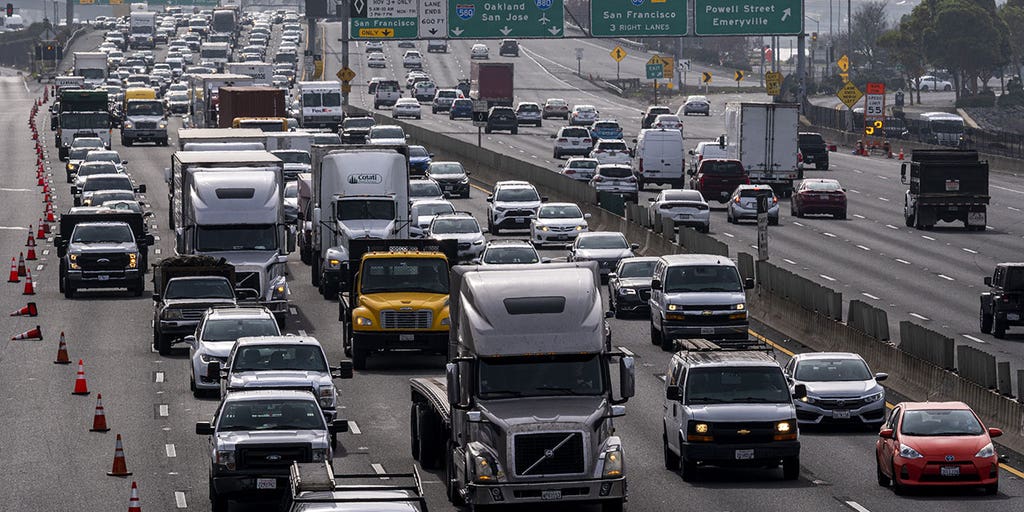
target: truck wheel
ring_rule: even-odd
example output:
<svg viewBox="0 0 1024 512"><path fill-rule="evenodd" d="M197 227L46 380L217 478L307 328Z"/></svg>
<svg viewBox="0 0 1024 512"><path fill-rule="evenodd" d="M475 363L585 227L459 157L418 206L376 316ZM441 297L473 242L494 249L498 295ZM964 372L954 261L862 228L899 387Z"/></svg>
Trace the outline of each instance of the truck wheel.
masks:
<svg viewBox="0 0 1024 512"><path fill-rule="evenodd" d="M663 332L659 332L660 345L663 351L668 352L672 352L674 349L674 339Z"/></svg>
<svg viewBox="0 0 1024 512"><path fill-rule="evenodd" d="M454 449L451 441L448 441L445 454L445 483L447 496L451 504L457 507L466 505L465 501L459 492L458 487L455 482L458 477L453 457Z"/></svg>
<svg viewBox="0 0 1024 512"><path fill-rule="evenodd" d="M652 344L656 346L661 346L661 337L660 332L656 329L652 319L650 322L650 339Z"/></svg>
<svg viewBox="0 0 1024 512"><path fill-rule="evenodd" d="M321 260L319 256L313 258L312 264L311 275L311 285L318 288L320 283Z"/></svg>
<svg viewBox="0 0 1024 512"><path fill-rule="evenodd" d="M71 280L67 280L64 284L64 290L63 290L65 298L69 299L73 298L76 291L75 286L69 281Z"/></svg>
<svg viewBox="0 0 1024 512"><path fill-rule="evenodd" d="M338 285L326 279L322 279L321 282L320 290L325 300L329 300L336 299L338 296L339 289Z"/></svg>
<svg viewBox="0 0 1024 512"><path fill-rule="evenodd" d="M980 331L985 334L990 334L992 330L993 324L993 315L985 313L984 309L980 309L979 314Z"/></svg>
<svg viewBox="0 0 1024 512"><path fill-rule="evenodd" d="M798 455L793 457L787 457L783 459L783 478L786 480L798 480L800 467Z"/></svg>
<svg viewBox="0 0 1024 512"><path fill-rule="evenodd" d="M693 482L697 480L697 473L698 469L697 462L686 458L682 458L679 472L681 477L684 482Z"/></svg>
<svg viewBox="0 0 1024 512"><path fill-rule="evenodd" d="M154 348L156 348L161 355L165 356L170 355L171 351L171 341L170 337L164 335L155 330L154 331Z"/></svg>
<svg viewBox="0 0 1024 512"><path fill-rule="evenodd" d="M671 451L671 450L667 442L667 433L663 432L664 467L668 470L677 471L680 469L680 456Z"/></svg>
<svg viewBox="0 0 1024 512"><path fill-rule="evenodd" d="M353 339L351 349L353 365L353 369L362 371L366 369L367 359L369 355L369 351L357 347Z"/></svg>
<svg viewBox="0 0 1024 512"><path fill-rule="evenodd" d="M130 147L133 145L133 141L131 139L127 139L122 137L122 138L121 142L123 146Z"/></svg>
<svg viewBox="0 0 1024 512"><path fill-rule="evenodd" d="M211 480L209 487L209 494L211 505L211 512L228 512L228 504L227 499L220 496L215 490Z"/></svg>
<svg viewBox="0 0 1024 512"><path fill-rule="evenodd" d="M300 259L304 264L309 265L312 263L312 256L310 248L300 247Z"/></svg>
<svg viewBox="0 0 1024 512"><path fill-rule="evenodd" d="M442 463L442 450L445 444L441 434L440 422L435 413L424 404L418 404L417 411L417 431L419 436L418 451L418 460L422 468L428 470L438 469Z"/></svg>
<svg viewBox="0 0 1024 512"><path fill-rule="evenodd" d="M915 215L905 216L905 225L908 227L914 227L916 220Z"/></svg>
<svg viewBox="0 0 1024 512"><path fill-rule="evenodd" d="M134 297L140 297L145 289L145 283L144 279L140 277L137 283L129 288L129 292L130 291Z"/></svg>
<svg viewBox="0 0 1024 512"><path fill-rule="evenodd" d="M1002 340L1005 336L1006 330L1007 329L1006 320L1001 320L998 318L994 318L993 327L993 336Z"/></svg>

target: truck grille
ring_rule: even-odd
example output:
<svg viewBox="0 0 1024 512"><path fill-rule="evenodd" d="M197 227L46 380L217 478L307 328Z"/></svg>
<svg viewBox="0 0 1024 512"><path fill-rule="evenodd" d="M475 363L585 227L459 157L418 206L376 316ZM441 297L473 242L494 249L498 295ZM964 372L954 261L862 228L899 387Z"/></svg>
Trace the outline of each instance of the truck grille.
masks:
<svg viewBox="0 0 1024 512"><path fill-rule="evenodd" d="M276 445L251 445L238 448L238 454L237 465L238 469L285 468L289 467L293 461L302 462L312 462L311 450L309 444L294 444Z"/></svg>
<svg viewBox="0 0 1024 512"><path fill-rule="evenodd" d="M584 471L584 457L583 436L581 432L559 432L557 433L519 434L514 436L514 454L515 474L522 476L533 476L567 474L578 474Z"/></svg>
<svg viewBox="0 0 1024 512"><path fill-rule="evenodd" d="M719 444L739 444L762 443L769 443L774 441L774 423L770 422L758 422L752 423L740 422L728 423L715 423L710 426L714 435L715 442ZM743 434L739 432L748 432Z"/></svg>
<svg viewBox="0 0 1024 512"><path fill-rule="evenodd" d="M181 311L182 319L187 320L200 320L203 316L205 314L205 310L195 309L182 309Z"/></svg>
<svg viewBox="0 0 1024 512"><path fill-rule="evenodd" d="M257 294L261 292L260 272L236 272L236 288L247 288L256 290Z"/></svg>
<svg viewBox="0 0 1024 512"><path fill-rule="evenodd" d="M640 290L639 291L639 297L643 302L647 302L650 298L651 294L651 290L647 289L642 289Z"/></svg>
<svg viewBox="0 0 1024 512"><path fill-rule="evenodd" d="M840 398L818 399L814 400L814 404L824 409L856 409L861 407L867 403L862 399L858 397L853 397L849 398Z"/></svg>
<svg viewBox="0 0 1024 512"><path fill-rule="evenodd" d="M381 324L383 329L429 329L432 325L432 311L428 309L422 309L413 311L407 311L385 310L381 312Z"/></svg>
<svg viewBox="0 0 1024 512"><path fill-rule="evenodd" d="M123 270L128 267L128 254L124 253L88 253L86 254L81 254L77 257L77 261L82 270Z"/></svg>
<svg viewBox="0 0 1024 512"><path fill-rule="evenodd" d="M157 128L157 123L150 121L141 121L134 124L136 129L143 130L149 130Z"/></svg>

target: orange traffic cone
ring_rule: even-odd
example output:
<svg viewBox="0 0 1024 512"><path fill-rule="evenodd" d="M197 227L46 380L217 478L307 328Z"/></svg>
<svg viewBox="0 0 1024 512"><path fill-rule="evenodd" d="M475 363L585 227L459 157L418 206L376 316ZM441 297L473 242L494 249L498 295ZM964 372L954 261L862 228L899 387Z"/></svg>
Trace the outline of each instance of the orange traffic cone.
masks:
<svg viewBox="0 0 1024 512"><path fill-rule="evenodd" d="M17 259L12 257L12 263L8 283L16 283L20 282L19 271L18 273Z"/></svg>
<svg viewBox="0 0 1024 512"><path fill-rule="evenodd" d="M898 160L904 160L905 156L904 155L904 150L902 147L898 155Z"/></svg>
<svg viewBox="0 0 1024 512"><path fill-rule="evenodd" d="M35 295L34 285L32 279L30 272L26 271L26 279L23 291L23 295Z"/></svg>
<svg viewBox="0 0 1024 512"><path fill-rule="evenodd" d="M76 379L74 388L73 395L87 395L90 393L87 386L87 382L85 376L83 359L79 359Z"/></svg>
<svg viewBox="0 0 1024 512"><path fill-rule="evenodd" d="M25 264L24 255L23 253L19 253L18 268L18 275L25 278L27 271Z"/></svg>
<svg viewBox="0 0 1024 512"><path fill-rule="evenodd" d="M114 457L112 470L106 474L109 476L130 476L132 473L127 470L121 435L119 433L116 437L115 453Z"/></svg>
<svg viewBox="0 0 1024 512"><path fill-rule="evenodd" d="M11 312L9 316L24 316L35 317L38 313L37 306L35 302L28 302L27 305L15 311Z"/></svg>
<svg viewBox="0 0 1024 512"><path fill-rule="evenodd" d="M141 507L138 492L137 482L133 481L131 487L131 492L129 501L128 512L141 512Z"/></svg>
<svg viewBox="0 0 1024 512"><path fill-rule="evenodd" d="M47 223L56 222L54 211L53 211L51 202L47 202L48 207L45 213L47 218L45 218Z"/></svg>
<svg viewBox="0 0 1024 512"><path fill-rule="evenodd" d="M29 231L27 240L26 247L35 247L36 243L34 238L32 234L32 225L30 225L28 229L28 231Z"/></svg>
<svg viewBox="0 0 1024 512"><path fill-rule="evenodd" d="M94 432L105 432L109 431L106 422L103 405L102 404L102 394L97 394L97 403L92 427L89 431Z"/></svg>
<svg viewBox="0 0 1024 512"><path fill-rule="evenodd" d="M72 363L69 359L65 337L63 330L60 335L59 345L57 357L53 364L59 364L66 365Z"/></svg>
<svg viewBox="0 0 1024 512"><path fill-rule="evenodd" d="M34 246L30 247L28 247L28 250L25 258L27 262L28 261L36 261L37 257Z"/></svg>
<svg viewBox="0 0 1024 512"><path fill-rule="evenodd" d="M13 336L10 340L42 340L43 338L41 332L40 326L37 325L34 329L31 329L20 334Z"/></svg>
<svg viewBox="0 0 1024 512"><path fill-rule="evenodd" d="M44 219L40 218L37 232L36 237L38 239L45 239L46 237L46 231L43 225L43 220Z"/></svg>

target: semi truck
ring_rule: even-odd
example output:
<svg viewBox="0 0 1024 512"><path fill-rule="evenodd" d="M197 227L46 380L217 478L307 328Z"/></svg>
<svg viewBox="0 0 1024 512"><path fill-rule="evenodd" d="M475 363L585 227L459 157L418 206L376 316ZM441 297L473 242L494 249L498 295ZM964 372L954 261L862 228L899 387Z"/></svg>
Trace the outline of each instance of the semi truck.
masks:
<svg viewBox="0 0 1024 512"><path fill-rule="evenodd" d="M246 75L225 73L215 73L213 74L201 74L193 75L190 80L190 96L191 102L189 126L195 128L218 128L218 105L219 99L218 95L220 87L229 86L254 86L255 79Z"/></svg>
<svg viewBox="0 0 1024 512"><path fill-rule="evenodd" d="M514 63L484 62L471 62L470 86L469 97L474 100L487 101L488 108L495 106L513 106L514 96Z"/></svg>
<svg viewBox="0 0 1024 512"><path fill-rule="evenodd" d="M179 128L177 133L178 151L184 151L189 144L237 143L248 144L256 143L263 144L266 150L267 134L260 129L244 129L196 128Z"/></svg>
<svg viewBox="0 0 1024 512"><path fill-rule="evenodd" d="M231 56L231 50L230 43L224 42L203 42L200 48L199 59L200 63L209 63L215 66L218 71L224 71L226 65L229 61Z"/></svg>
<svg viewBox="0 0 1024 512"><path fill-rule="evenodd" d="M305 128L327 128L333 131L337 131L343 120L343 112L341 104L341 83L334 81L297 82L301 106L300 125Z"/></svg>
<svg viewBox="0 0 1024 512"><path fill-rule="evenodd" d="M280 160L265 151L218 151L200 152L178 151L173 156L169 183L170 219L175 235L176 254L204 255L223 259L235 267L236 289L253 289L261 304L271 310L283 327L287 318L289 292L285 277L286 256L294 249L295 238L285 224L283 202L283 167Z"/></svg>
<svg viewBox="0 0 1024 512"><path fill-rule="evenodd" d="M349 242L354 239L409 239L409 187L407 146L350 146L314 146L312 155L313 187L313 267L311 273L312 283L327 300L336 298L340 290L349 286Z"/></svg>
<svg viewBox="0 0 1024 512"><path fill-rule="evenodd" d="M799 106L795 104L745 102L731 102L726 104L725 121L726 136L730 157L739 160L747 172L752 183L770 185L775 192L782 196L792 195L793 181L799 178L798 157Z"/></svg>
<svg viewBox="0 0 1024 512"><path fill-rule="evenodd" d="M265 63L243 62L228 62L224 68L227 73L238 75L245 75L253 78L253 85L268 86L272 86L273 72L273 64Z"/></svg>
<svg viewBox="0 0 1024 512"><path fill-rule="evenodd" d="M129 23L129 31L128 44L131 49L155 49L156 17L156 12L136 11L130 12Z"/></svg>
<svg viewBox="0 0 1024 512"><path fill-rule="evenodd" d="M66 160L70 146L76 137L99 137L107 148L110 148L112 129L111 116L109 112L108 93L101 89L92 90L84 89L67 89L60 92L59 107L56 131L56 143L60 160Z"/></svg>
<svg viewBox="0 0 1024 512"><path fill-rule="evenodd" d="M130 88L125 91L124 105L122 111L123 118L121 122L121 145L130 146L137 142L151 142L164 147L168 144L168 135L167 130L168 120L164 102L157 98L155 89L147 88Z"/></svg>
<svg viewBox="0 0 1024 512"><path fill-rule="evenodd" d="M985 231L987 223L987 206L990 202L989 187L989 166L987 160L979 160L978 152L971 150L913 150L910 161L901 164L901 182L906 185L904 212L906 226L921 229L931 229L938 221L949 222L962 221L967 230Z"/></svg>
<svg viewBox="0 0 1024 512"><path fill-rule="evenodd" d="M108 75L107 56L105 52L74 52L74 75L79 76L84 78L84 84L91 88L102 86L105 82Z"/></svg>
<svg viewBox="0 0 1024 512"><path fill-rule="evenodd" d="M234 120L240 118L269 117L287 117L287 110L285 104L285 91L279 88L263 86L232 86L230 87L220 87L218 97L218 124L220 128L231 128Z"/></svg>
<svg viewBox="0 0 1024 512"><path fill-rule="evenodd" d="M635 363L633 357L613 350L600 291L600 274L594 261L536 266L454 266L451 275L449 359L444 378L411 378L411 453L424 469L442 469L448 499L456 506L468 505L472 510L495 505L525 505L557 501L567 508L586 502L599 502L603 511L622 511L627 492L623 442L615 433L614 418L625 416L625 402L634 395ZM613 390L613 374L618 377L618 398Z"/></svg>

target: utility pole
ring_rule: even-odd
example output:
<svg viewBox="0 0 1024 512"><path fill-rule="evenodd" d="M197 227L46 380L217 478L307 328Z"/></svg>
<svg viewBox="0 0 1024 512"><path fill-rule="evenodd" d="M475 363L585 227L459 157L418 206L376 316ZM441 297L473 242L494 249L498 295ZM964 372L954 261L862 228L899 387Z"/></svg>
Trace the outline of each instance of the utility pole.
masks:
<svg viewBox="0 0 1024 512"><path fill-rule="evenodd" d="M66 10L66 24L70 31L72 26L74 18L74 8L75 0L65 0ZM54 2L55 6L55 13L56 9L57 2Z"/></svg>
<svg viewBox="0 0 1024 512"><path fill-rule="evenodd" d="M337 5L341 10L340 16L342 25L341 50L341 64L343 70L349 67L349 50L351 5L349 0L343 0ZM349 100L350 92L342 92L342 103L343 113L349 105Z"/></svg>

